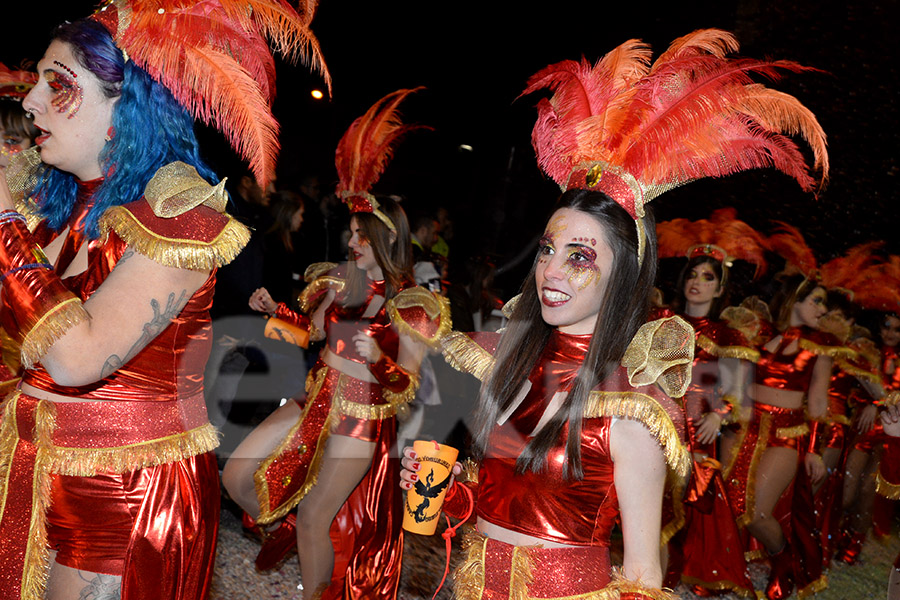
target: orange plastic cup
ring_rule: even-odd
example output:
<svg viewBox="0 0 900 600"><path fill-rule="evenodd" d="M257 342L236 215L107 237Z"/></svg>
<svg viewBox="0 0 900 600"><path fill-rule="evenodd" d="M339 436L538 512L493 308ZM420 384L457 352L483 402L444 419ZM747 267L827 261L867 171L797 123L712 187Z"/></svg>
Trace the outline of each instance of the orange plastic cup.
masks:
<svg viewBox="0 0 900 600"><path fill-rule="evenodd" d="M407 491L402 526L405 531L426 535L434 534L437 526L444 498L449 486L452 470L458 455L458 450L450 446L442 445L434 441L420 441L414 441L413 448L421 467L418 473L418 478L411 489Z"/></svg>

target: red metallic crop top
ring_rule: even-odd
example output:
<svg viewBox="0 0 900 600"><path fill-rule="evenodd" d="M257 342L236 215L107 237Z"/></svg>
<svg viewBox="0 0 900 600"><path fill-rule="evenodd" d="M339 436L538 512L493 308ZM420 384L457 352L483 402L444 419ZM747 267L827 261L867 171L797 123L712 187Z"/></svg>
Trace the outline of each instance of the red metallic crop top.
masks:
<svg viewBox="0 0 900 600"><path fill-rule="evenodd" d="M387 310L386 301L374 316L368 317L363 316L374 296L385 297L385 284L384 280L374 281L367 279L366 300L357 306L345 306L341 303L347 299L343 291L338 293L326 311L324 327L328 346L336 355L361 364L368 364L366 360L356 351L356 347L352 340L353 336L362 331L373 337L383 352L393 360L397 360L399 340L396 330L391 327L391 323Z"/></svg>
<svg viewBox="0 0 900 600"><path fill-rule="evenodd" d="M832 357L853 355L852 351L839 343L833 335L815 330L805 326L791 327L782 333L782 338L774 351L769 351L763 346L760 350L760 358L756 365L756 383L778 389L804 392L808 390L812 377L813 369L818 356L823 355ZM785 349L789 347L794 341L798 342L799 347L797 352L785 355Z"/></svg>
<svg viewBox="0 0 900 600"><path fill-rule="evenodd" d="M686 472L687 453L682 443L684 420L681 408L654 385L632 387L624 368L620 368L592 392L582 420L581 449L584 478L580 480L563 477L566 431L549 451L545 471L516 473L516 462L554 394L569 389L590 342L590 336L571 336L554 331L529 379L531 387L524 399L507 420L495 428L479 468L475 510L478 516L494 524L535 537L569 545L609 545L610 533L619 513L614 478L614 466L610 453L610 431L615 417L640 419L659 439L670 465ZM449 360L462 359L472 365L493 352L499 335L476 334L475 339L458 337L444 346ZM447 350L449 345L456 345L452 358Z"/></svg>

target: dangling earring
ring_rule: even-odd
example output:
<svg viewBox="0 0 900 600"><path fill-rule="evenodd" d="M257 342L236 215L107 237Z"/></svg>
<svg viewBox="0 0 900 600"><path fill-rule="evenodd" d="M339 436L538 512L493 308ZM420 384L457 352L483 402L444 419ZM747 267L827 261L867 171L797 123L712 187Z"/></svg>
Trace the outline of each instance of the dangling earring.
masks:
<svg viewBox="0 0 900 600"><path fill-rule="evenodd" d="M109 142L115 137L116 131L114 127L110 126L105 137L105 142Z"/></svg>

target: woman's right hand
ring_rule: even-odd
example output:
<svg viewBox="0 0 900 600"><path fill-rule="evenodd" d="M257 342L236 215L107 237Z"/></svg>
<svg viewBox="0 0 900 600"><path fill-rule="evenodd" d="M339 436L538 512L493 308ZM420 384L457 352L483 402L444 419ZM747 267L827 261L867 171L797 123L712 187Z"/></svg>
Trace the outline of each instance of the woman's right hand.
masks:
<svg viewBox="0 0 900 600"><path fill-rule="evenodd" d="M251 295L248 303L251 309L271 315L274 315L277 308L277 304L265 288L258 288Z"/></svg>
<svg viewBox="0 0 900 600"><path fill-rule="evenodd" d="M403 449L401 461L402 468L400 474L401 479L400 484L401 489L407 491L413 488L415 483L418 479L418 475L421 465L412 446L407 446ZM462 472L462 463L456 462L452 468L451 479L448 490L454 485L456 476Z"/></svg>

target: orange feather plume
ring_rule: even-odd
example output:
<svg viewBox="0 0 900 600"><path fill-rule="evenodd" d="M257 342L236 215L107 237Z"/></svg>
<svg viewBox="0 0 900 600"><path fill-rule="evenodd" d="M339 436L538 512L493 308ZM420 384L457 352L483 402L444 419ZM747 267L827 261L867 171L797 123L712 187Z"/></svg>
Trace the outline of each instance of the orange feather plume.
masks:
<svg viewBox="0 0 900 600"><path fill-rule="evenodd" d="M657 223L658 257L662 258L687 256L689 250L699 244L716 246L727 252L727 257L723 257L723 261L730 259L739 259L755 264L755 279L765 271L767 264L764 256L766 244L762 235L746 223L738 219L734 208L722 208L713 212L709 220L690 221L686 219L677 219Z"/></svg>
<svg viewBox="0 0 900 600"><path fill-rule="evenodd" d="M818 278L817 267L818 263L814 254L807 244L801 232L795 227L784 222L776 221L775 233L769 236L766 241L769 249L778 254L808 278L813 279Z"/></svg>
<svg viewBox="0 0 900 600"><path fill-rule="evenodd" d="M782 73L814 70L789 61L762 61L750 59L731 59L726 56L738 50L738 43L730 33L708 28L679 38L651 65L649 48L638 40L628 40L592 66L586 61L564 61L547 67L530 78L523 95L545 88L552 91L552 98L538 101L538 118L531 137L541 169L565 190L575 187L604 191L638 219L643 213L643 204L672 188L703 177L721 177L752 168L773 167L795 178L804 190L814 190L815 181L798 146L787 136L798 135L808 142L813 152L813 167L820 172L820 186L827 179L828 165L825 134L812 113L792 96L769 89L752 79L760 75L776 82Z"/></svg>
<svg viewBox="0 0 900 600"><path fill-rule="evenodd" d="M368 109L365 114L355 120L343 135L336 149L335 164L339 179L337 190L338 195L348 199L352 196L365 200L371 189L378 180L392 157L396 145L400 138L411 130L428 127L420 125L407 125L401 121L398 106L408 95L425 88L419 87L412 89L400 89L385 96Z"/></svg>
<svg viewBox="0 0 900 600"><path fill-rule="evenodd" d="M300 13L284 0L107 0L94 14L94 18L105 25L127 57L171 91L176 99L196 118L221 130L234 148L248 163L263 188L273 175L278 151L278 125L270 110L275 93L275 66L269 45L291 62L299 59L321 73L330 92L331 81L317 40L308 28L317 2L306 0Z"/></svg>

